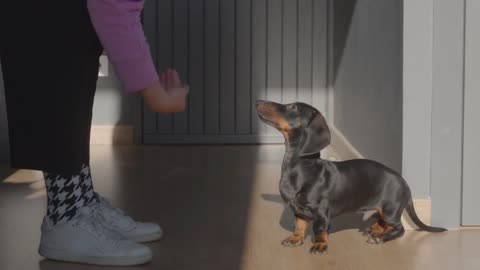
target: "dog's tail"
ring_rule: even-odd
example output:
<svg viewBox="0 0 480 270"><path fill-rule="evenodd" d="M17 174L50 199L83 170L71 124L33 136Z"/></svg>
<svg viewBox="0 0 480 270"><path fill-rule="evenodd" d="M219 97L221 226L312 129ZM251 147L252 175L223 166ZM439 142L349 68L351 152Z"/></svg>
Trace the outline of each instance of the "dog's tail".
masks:
<svg viewBox="0 0 480 270"><path fill-rule="evenodd" d="M413 222L419 227L419 229L430 232L443 232L448 230L444 228L432 227L425 224L420 220L415 211L412 199L410 199L405 209L408 214Z"/></svg>

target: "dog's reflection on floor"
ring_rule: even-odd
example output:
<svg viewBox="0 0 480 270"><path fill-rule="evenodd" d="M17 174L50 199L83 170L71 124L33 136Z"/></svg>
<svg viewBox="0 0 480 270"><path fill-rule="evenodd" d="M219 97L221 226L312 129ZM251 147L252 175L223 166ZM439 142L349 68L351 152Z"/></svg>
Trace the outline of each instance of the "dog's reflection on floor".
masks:
<svg viewBox="0 0 480 270"><path fill-rule="evenodd" d="M329 233L334 233L346 230L357 229L362 232L368 227L375 222L371 219L364 221L362 213L352 213L350 214L346 214L333 218L331 224L330 228ZM293 232L295 229L295 223L294 225L295 218L293 213L289 207L285 205L283 200L279 194L261 194L263 200L271 202L278 203L284 205L284 209L281 215L279 223L282 228L289 231ZM306 236L311 236L313 231L309 230L306 232Z"/></svg>

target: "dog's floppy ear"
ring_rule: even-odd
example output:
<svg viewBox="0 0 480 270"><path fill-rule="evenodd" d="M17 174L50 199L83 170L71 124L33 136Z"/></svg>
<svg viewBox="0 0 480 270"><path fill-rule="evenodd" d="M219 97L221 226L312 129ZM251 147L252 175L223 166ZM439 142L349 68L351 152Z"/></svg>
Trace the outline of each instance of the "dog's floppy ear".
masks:
<svg viewBox="0 0 480 270"><path fill-rule="evenodd" d="M300 156L307 156L319 153L321 150L330 144L331 134L325 119L319 112L315 111L312 114L306 127L304 131L303 138L303 142L300 147Z"/></svg>

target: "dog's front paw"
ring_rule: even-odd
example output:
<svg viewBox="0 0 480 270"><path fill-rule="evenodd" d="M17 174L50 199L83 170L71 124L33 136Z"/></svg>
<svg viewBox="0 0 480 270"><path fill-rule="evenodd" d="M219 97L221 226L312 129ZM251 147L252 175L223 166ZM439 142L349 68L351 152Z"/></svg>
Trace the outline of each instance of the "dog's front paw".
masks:
<svg viewBox="0 0 480 270"><path fill-rule="evenodd" d="M281 242L282 245L288 247L297 247L303 245L304 241L303 238L298 236L293 235L289 237Z"/></svg>
<svg viewBox="0 0 480 270"><path fill-rule="evenodd" d="M310 249L310 253L316 255L326 254L328 251L328 245L329 244L320 242L321 243L314 243L312 247Z"/></svg>

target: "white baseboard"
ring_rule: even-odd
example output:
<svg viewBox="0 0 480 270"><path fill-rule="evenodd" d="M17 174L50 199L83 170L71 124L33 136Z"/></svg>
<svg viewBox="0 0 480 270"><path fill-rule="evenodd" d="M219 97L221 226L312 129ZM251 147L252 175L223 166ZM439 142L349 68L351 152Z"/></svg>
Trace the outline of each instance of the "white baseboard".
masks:
<svg viewBox="0 0 480 270"><path fill-rule="evenodd" d="M361 159L365 158L363 156L348 140L336 127L330 124L329 127L332 135L331 142L331 146L336 155L338 160ZM417 215L425 224L430 225L431 223L431 199L413 199L414 205ZM402 222L406 230L412 230L417 228L408 217L405 213L402 218Z"/></svg>
<svg viewBox="0 0 480 270"><path fill-rule="evenodd" d="M102 125L95 125L91 127L91 132L90 145L130 145L134 143L133 135L134 131L132 126L122 125L118 126Z"/></svg>

